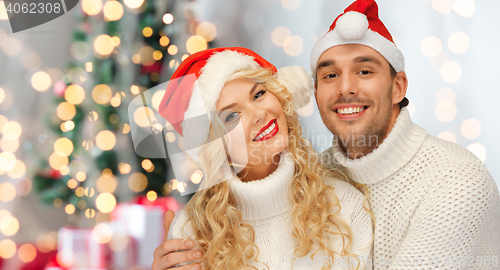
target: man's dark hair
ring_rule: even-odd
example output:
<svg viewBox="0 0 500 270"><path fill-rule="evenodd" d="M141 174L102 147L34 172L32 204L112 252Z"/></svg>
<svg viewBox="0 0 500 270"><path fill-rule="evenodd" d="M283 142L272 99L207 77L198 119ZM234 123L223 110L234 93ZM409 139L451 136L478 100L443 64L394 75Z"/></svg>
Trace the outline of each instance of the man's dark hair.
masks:
<svg viewBox="0 0 500 270"><path fill-rule="evenodd" d="M409 102L408 98L404 97L405 98L401 101L399 103L400 108L402 108L408 106ZM394 68L389 63L390 69L390 73L392 78L395 78L397 73L396 72Z"/></svg>

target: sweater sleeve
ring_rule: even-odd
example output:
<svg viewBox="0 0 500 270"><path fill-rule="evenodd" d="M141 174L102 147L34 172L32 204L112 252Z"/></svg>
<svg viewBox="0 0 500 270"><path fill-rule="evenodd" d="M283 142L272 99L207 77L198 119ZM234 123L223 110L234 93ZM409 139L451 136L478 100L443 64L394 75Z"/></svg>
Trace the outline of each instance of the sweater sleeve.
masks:
<svg viewBox="0 0 500 270"><path fill-rule="evenodd" d="M498 230L500 226L500 199L498 189L493 179L484 166L480 161L468 159L460 162L444 171L415 212L409 221L410 225L406 233L406 237L399 248L388 269L499 269L500 245L500 234Z"/></svg>
<svg viewBox="0 0 500 270"><path fill-rule="evenodd" d="M180 239L190 239L195 240L195 234L193 233L189 222L185 223L188 219L188 217L182 209L174 218L174 219L171 224L168 235L167 239L169 240ZM173 267L178 267L186 265L191 263L194 261L191 261L187 262L174 265Z"/></svg>
<svg viewBox="0 0 500 270"><path fill-rule="evenodd" d="M372 259L373 248L373 225L372 218L369 212L370 208L368 202L364 202L364 195L352 185L341 180L335 179L327 179L325 182L333 187L341 205L341 211L346 222L350 223L352 234L352 242L351 253L353 253L357 256L356 260L361 263L361 267L358 269L370 269L370 263Z"/></svg>

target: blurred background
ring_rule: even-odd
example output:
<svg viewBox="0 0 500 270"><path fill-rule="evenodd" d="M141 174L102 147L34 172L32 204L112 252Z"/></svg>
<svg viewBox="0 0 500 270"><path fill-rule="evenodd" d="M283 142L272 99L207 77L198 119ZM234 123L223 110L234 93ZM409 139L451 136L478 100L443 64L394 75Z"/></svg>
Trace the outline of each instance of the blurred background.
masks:
<svg viewBox="0 0 500 270"><path fill-rule="evenodd" d="M193 53L211 47L240 46L252 49L278 67L298 65L309 70L309 54L315 42L324 35L332 22L352 0L262 0L246 1L224 0L83 0L65 15L37 27L13 33L5 6L10 1L0 1L0 269L150 269L154 250L163 240L163 215L168 208L178 212L190 198L185 191L202 180L204 174L188 159L179 167L185 181L177 181L170 159L165 158L165 148L160 148L159 154L136 153L131 135L136 128L156 127L148 132L174 146L182 140L165 120L157 116L157 109L167 81L183 59ZM409 87L407 95L413 121L426 129L428 133L464 146L482 160L498 184L500 180L500 160L498 138L500 112L495 109L500 96L498 82L500 53L498 47L500 39L494 27L500 24L500 18L494 13L500 6L498 1L448 0L379 0L380 16L405 56ZM314 147L321 152L331 146L332 136L324 126L313 101L300 110L301 120ZM128 108L133 100L142 102L148 107Z"/></svg>

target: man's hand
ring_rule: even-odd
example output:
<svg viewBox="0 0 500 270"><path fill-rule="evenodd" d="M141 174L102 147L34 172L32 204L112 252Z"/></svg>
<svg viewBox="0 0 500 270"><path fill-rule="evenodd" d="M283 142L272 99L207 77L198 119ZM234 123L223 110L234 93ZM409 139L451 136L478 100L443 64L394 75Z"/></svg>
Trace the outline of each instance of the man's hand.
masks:
<svg viewBox="0 0 500 270"><path fill-rule="evenodd" d="M201 265L198 263L194 263L177 267L172 267L178 264L193 261L198 261L201 257L201 252L197 250L193 250L194 244L194 240L179 239L171 240L167 240L170 226L175 215L173 211L170 210L166 212L164 219L165 241L154 251L154 261L152 264L152 270L177 269L188 269L197 270L201 269Z"/></svg>

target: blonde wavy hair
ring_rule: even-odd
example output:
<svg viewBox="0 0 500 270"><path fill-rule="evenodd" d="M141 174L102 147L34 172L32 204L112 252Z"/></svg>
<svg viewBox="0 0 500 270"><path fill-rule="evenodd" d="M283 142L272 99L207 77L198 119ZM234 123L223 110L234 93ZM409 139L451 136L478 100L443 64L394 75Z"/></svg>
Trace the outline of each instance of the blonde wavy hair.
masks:
<svg viewBox="0 0 500 270"><path fill-rule="evenodd" d="M314 151L310 143L303 137L297 113L292 109L292 97L285 87L277 81L270 70L263 69L242 70L229 77L226 83L238 78L246 79L256 83L263 84L268 91L277 97L280 102L284 112L288 128L288 145L286 149L295 163L295 171L294 178L289 189L289 197L294 207L292 215L293 227L292 236L298 240L293 254L297 257L303 257L313 251L313 243L319 243L319 248L312 253L311 258L320 251L326 252L332 259L335 255L357 257L350 251L352 244L352 232L350 226L339 216L340 204L333 188L324 183L325 177L335 177L339 179L339 175L322 167L318 153ZM202 252L202 265L203 269L229 270L256 268L248 264L250 260L258 261L259 250L254 242L255 234L253 227L249 224L242 222L242 213L237 209L235 199L231 193L228 182L221 180L223 176L222 165L228 160L223 140L214 140L226 132L222 122L217 116L212 118L209 140L210 144L206 144L200 149L199 156L201 164L205 174L205 180L211 187L198 190L184 208L193 231L199 248ZM341 236L343 243L341 251L335 251L327 236L331 234ZM321 269L329 269L326 265ZM357 265L356 270L361 266Z"/></svg>

